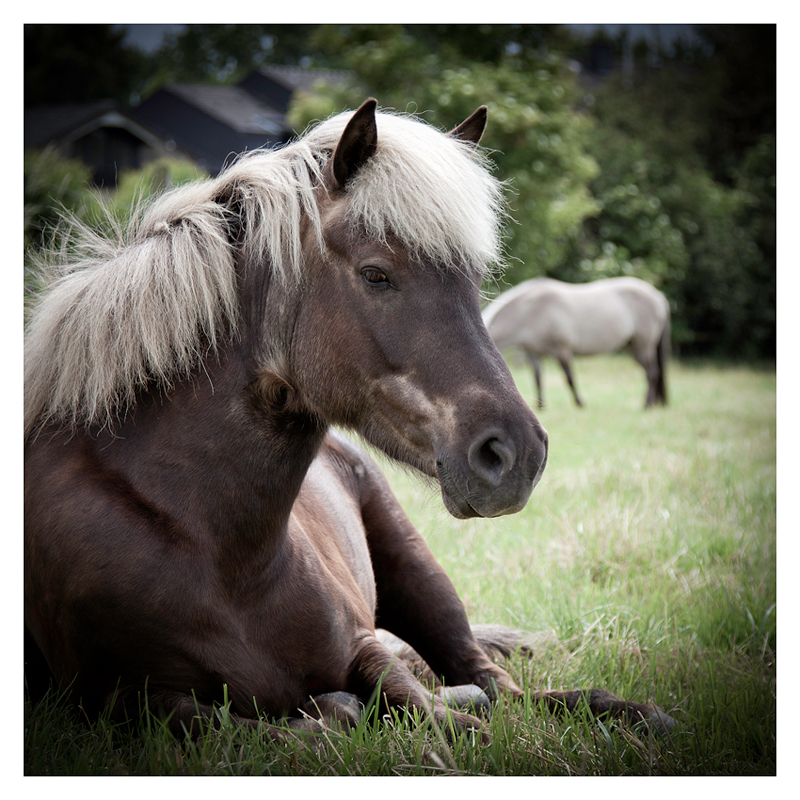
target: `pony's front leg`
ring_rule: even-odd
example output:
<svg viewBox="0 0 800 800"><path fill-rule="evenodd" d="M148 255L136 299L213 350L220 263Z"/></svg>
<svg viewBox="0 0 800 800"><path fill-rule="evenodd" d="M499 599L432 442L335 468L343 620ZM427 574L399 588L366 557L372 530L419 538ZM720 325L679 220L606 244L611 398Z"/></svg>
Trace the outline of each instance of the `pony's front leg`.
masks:
<svg viewBox="0 0 800 800"><path fill-rule="evenodd" d="M369 697L378 688L380 692L380 701L391 707L410 709L417 708L428 714L451 736L461 731L476 731L483 741L489 740L478 717L459 711L451 710L441 698L434 695L419 682L404 663L374 637L370 635L361 641L352 664L350 679L352 691L362 697Z"/></svg>
<svg viewBox="0 0 800 800"><path fill-rule="evenodd" d="M340 691L311 696L298 710L302 716L285 719L285 723L291 730L310 732L318 732L324 728L340 727L346 729L353 728L357 726L361 719L363 707L358 697L352 694Z"/></svg>
<svg viewBox="0 0 800 800"><path fill-rule="evenodd" d="M335 692L311 697L297 709L298 715L282 719L275 726L260 719L246 717L233 713L228 714L230 721L237 725L255 730L275 742L285 742L296 738L298 734L317 734L327 728L341 727L345 729L355 727L360 721L362 708L357 697L343 692ZM195 741L209 730L221 726L221 716L216 708L182 692L163 689L149 692L148 704L158 718L164 720L171 733L177 738L187 735ZM119 719L130 718L130 709L126 708L123 700L112 707L112 718Z"/></svg>
<svg viewBox="0 0 800 800"><path fill-rule="evenodd" d="M549 710L554 713L565 712L573 712L584 703L595 717L607 716L624 720L633 724L643 722L649 727L660 733L668 733L674 729L677 724L676 720L668 715L659 707L653 704L644 704L623 700L605 690L599 689L589 690L555 690L532 692L531 697L534 701L541 700L545 702Z"/></svg>
<svg viewBox="0 0 800 800"><path fill-rule="evenodd" d="M167 727L176 738L182 738L187 735L193 740L197 740L209 730L220 726L221 720L218 710L213 706L183 692L169 689L150 689L146 693L148 707L156 717L164 721ZM288 732L257 719L244 717L231 713L229 717L234 724L258 730L274 741L284 741L291 736ZM131 707L130 699L138 696L139 692L129 691L118 695L115 702L111 703L111 715L114 720L136 719L136 710Z"/></svg>
<svg viewBox="0 0 800 800"><path fill-rule="evenodd" d="M374 464L365 461L367 471L362 480L361 510L378 594L376 627L385 628L410 645L419 653L434 673L450 687L475 684L494 699L505 692L520 698L523 693L506 671L489 659L474 637L462 603L452 583L420 534L414 527L393 495L386 479Z"/></svg>

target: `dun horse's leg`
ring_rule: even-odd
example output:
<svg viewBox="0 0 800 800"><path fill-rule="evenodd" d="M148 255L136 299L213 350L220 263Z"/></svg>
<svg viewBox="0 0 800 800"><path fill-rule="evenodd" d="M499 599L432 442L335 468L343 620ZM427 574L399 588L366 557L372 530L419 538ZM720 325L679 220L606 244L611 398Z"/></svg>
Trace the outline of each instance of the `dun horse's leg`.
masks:
<svg viewBox="0 0 800 800"><path fill-rule="evenodd" d="M573 394L576 403L578 407L583 407L583 403L578 394L573 378L569 359L564 357L559 357L558 359L561 366L564 371L570 388Z"/></svg>
<svg viewBox="0 0 800 800"><path fill-rule="evenodd" d="M663 379L663 366L660 362L656 354L654 354L648 373L648 395L646 408L659 403L665 404L666 400Z"/></svg>
<svg viewBox="0 0 800 800"><path fill-rule="evenodd" d="M658 388L660 373L660 368L656 352L654 351L648 355L642 349L634 344L631 349L632 354L635 360L641 365L645 372L647 383L647 390L645 408L653 406L656 402L658 394Z"/></svg>
<svg viewBox="0 0 800 800"><path fill-rule="evenodd" d="M657 393L659 368L655 360L641 360L636 358L643 367L645 372L647 383L647 391L645 404L645 408L649 408L655 404Z"/></svg>
<svg viewBox="0 0 800 800"><path fill-rule="evenodd" d="M544 401L542 387L540 358L529 353L526 354L533 371L535 380L537 395L538 408L544 408Z"/></svg>
<svg viewBox="0 0 800 800"><path fill-rule="evenodd" d="M654 406L657 392L657 382L658 378L657 375L652 375L648 372L647 378L648 382L648 388L645 405L645 409Z"/></svg>
<svg viewBox="0 0 800 800"><path fill-rule="evenodd" d="M367 464L367 473L362 479L362 511L378 594L376 627L386 628L413 647L447 686L476 684L492 698L506 691L519 698L522 692L505 670L490 660L474 638L462 603L452 583L394 497L384 476L374 464Z"/></svg>

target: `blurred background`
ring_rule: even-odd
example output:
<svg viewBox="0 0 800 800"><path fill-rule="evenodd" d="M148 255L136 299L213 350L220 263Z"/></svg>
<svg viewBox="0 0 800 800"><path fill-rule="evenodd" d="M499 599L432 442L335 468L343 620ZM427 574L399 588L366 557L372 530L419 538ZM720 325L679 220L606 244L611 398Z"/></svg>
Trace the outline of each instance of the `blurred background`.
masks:
<svg viewBox="0 0 800 800"><path fill-rule="evenodd" d="M492 151L499 179L509 182L512 223L507 230L508 267L502 288L538 274L575 282L632 274L659 287L672 302L673 348L677 355L760 361L775 359L776 30L774 25L25 25L25 254L45 245L59 206L90 219L101 193L125 214L136 194L156 191L202 175L214 175L239 151L283 143L315 121L375 96L382 107L420 114L437 126L450 129L482 104L489 106L489 127L482 143Z"/></svg>

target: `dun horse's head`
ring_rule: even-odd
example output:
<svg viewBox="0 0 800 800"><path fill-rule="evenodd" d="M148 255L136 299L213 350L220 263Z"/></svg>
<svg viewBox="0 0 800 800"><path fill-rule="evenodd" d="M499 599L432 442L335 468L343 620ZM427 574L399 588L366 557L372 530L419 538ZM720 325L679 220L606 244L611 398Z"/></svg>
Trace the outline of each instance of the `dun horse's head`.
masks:
<svg viewBox="0 0 800 800"><path fill-rule="evenodd" d="M301 301L296 305L286 366L298 402L328 423L352 428L388 455L439 481L446 507L455 517L496 516L521 510L543 471L547 453L547 434L517 390L506 365L484 327L479 306L479 292L487 261L499 252L499 190L476 147L487 121L484 107L447 135L419 121L376 113L376 101L368 101L347 121L323 170L319 204L323 245L310 235L303 248L306 264Z"/></svg>

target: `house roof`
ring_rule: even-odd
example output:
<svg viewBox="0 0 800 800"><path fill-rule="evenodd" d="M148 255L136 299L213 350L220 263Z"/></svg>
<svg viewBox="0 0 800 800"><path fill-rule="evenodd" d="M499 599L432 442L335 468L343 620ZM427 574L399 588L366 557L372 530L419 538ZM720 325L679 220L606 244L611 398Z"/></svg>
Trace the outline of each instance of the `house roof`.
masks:
<svg viewBox="0 0 800 800"><path fill-rule="evenodd" d="M24 126L24 141L26 147L35 147L42 146L84 124L88 121L115 107L112 101L102 101L94 103L52 106L25 109Z"/></svg>
<svg viewBox="0 0 800 800"><path fill-rule="evenodd" d="M168 151L176 150L193 158L200 166L213 174L220 170L232 155L255 148L279 144L291 138L292 130L285 117L292 95L299 90L307 90L320 80L338 83L353 79L349 72L269 65L253 71L236 86L180 83L163 86L135 108L121 110L111 100L77 106L64 106L25 110L25 148L41 148L52 142L72 142L98 128L123 128L150 146L161 144Z"/></svg>
<svg viewBox="0 0 800 800"><path fill-rule="evenodd" d="M240 87L186 84L171 84L164 86L131 111L132 116L144 126L155 132L165 141L191 157L200 167L215 175L233 156L245 151L281 143L292 135L284 120L284 115Z"/></svg>
<svg viewBox="0 0 800 800"><path fill-rule="evenodd" d="M99 128L107 127L120 128L126 130L147 144L152 146L157 141L155 136L118 108L116 102L111 100L104 100L93 103L52 106L25 109L24 122L24 148L42 148L55 141L74 141Z"/></svg>
<svg viewBox="0 0 800 800"><path fill-rule="evenodd" d="M163 88L179 97L187 103L194 106L238 133L249 134L269 134L274 136L283 134L286 126L283 114L260 101L245 90L237 86L221 86L197 84L172 84Z"/></svg>

